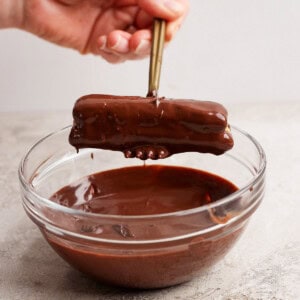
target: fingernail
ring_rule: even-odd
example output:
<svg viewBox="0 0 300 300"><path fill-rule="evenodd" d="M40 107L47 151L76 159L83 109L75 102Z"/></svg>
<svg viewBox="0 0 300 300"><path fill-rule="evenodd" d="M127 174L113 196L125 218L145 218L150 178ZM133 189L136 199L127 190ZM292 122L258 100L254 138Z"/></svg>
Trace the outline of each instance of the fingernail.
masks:
<svg viewBox="0 0 300 300"><path fill-rule="evenodd" d="M125 53L129 51L129 49L128 40L122 36L120 36L122 35L118 36L117 42L109 48L111 48L111 49L121 53Z"/></svg>
<svg viewBox="0 0 300 300"><path fill-rule="evenodd" d="M183 9L182 4L175 0L165 0L163 4L168 10L173 12L174 13L178 13L182 12Z"/></svg>
<svg viewBox="0 0 300 300"><path fill-rule="evenodd" d="M141 41L137 47L135 51L136 54L146 54L150 52L150 48L151 44L149 40L141 40Z"/></svg>
<svg viewBox="0 0 300 300"><path fill-rule="evenodd" d="M105 36L101 36L99 39L98 44L99 42L99 49L102 50L106 48L107 41L107 37Z"/></svg>

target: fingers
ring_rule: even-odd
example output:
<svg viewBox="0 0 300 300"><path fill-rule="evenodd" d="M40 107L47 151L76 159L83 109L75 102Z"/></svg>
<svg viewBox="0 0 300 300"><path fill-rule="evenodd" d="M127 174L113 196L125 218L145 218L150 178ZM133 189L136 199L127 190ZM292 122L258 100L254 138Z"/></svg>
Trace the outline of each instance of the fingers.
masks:
<svg viewBox="0 0 300 300"><path fill-rule="evenodd" d="M148 55L149 55L151 47L151 34L150 30L139 30L132 34L124 31L119 30L115 30L107 36L103 36L99 37L98 42L98 47L100 55L110 63L119 63L130 59L130 60L143 58Z"/></svg>
<svg viewBox="0 0 300 300"><path fill-rule="evenodd" d="M138 28L150 28L154 17L162 18L167 21L166 34L166 40L167 42L171 41L179 29L183 21L186 16L189 9L189 0L138 0L139 5L141 9L136 18L136 21Z"/></svg>
<svg viewBox="0 0 300 300"><path fill-rule="evenodd" d="M58 2L64 5L68 6L72 6L77 4L81 2L81 0L58 0Z"/></svg>
<svg viewBox="0 0 300 300"><path fill-rule="evenodd" d="M120 30L116 30L114 31L113 31L107 36L104 35L99 37L98 42L99 52L102 57L106 60L111 63L118 63L122 62L126 60L126 54L128 53L129 49L129 40L131 36L132 35L128 33Z"/></svg>
<svg viewBox="0 0 300 300"><path fill-rule="evenodd" d="M111 32L108 36L101 36L99 39L99 45L100 49L115 53L123 54L128 52L129 50L129 40L131 36L131 34L127 32L119 30L116 30Z"/></svg>
<svg viewBox="0 0 300 300"><path fill-rule="evenodd" d="M168 21L173 21L184 16L187 12L189 7L188 0L138 0L138 4L142 10L143 10L151 16L164 19Z"/></svg>
<svg viewBox="0 0 300 300"><path fill-rule="evenodd" d="M133 0L137 2L140 9L136 15L134 24L131 29L126 31L120 30L115 30L107 35L100 36L98 39L97 44L100 54L103 58L112 63L118 63L127 60L138 59L146 57L150 53L152 36L151 33L151 27L154 17L162 18L167 21L166 34L166 42L171 41L180 27L189 9L189 0Z"/></svg>
<svg viewBox="0 0 300 300"><path fill-rule="evenodd" d="M166 31L166 36L165 38L167 42L171 41L173 39L177 32L180 28L182 24L185 17L185 16L182 17L172 22L170 22L167 24Z"/></svg>
<svg viewBox="0 0 300 300"><path fill-rule="evenodd" d="M141 10L137 13L136 18L136 22L135 20L136 25L139 29L146 28L150 28L152 24L153 20L153 16L152 16L145 11L143 10Z"/></svg>
<svg viewBox="0 0 300 300"><path fill-rule="evenodd" d="M129 42L129 45L130 51L138 57L144 57L144 56L149 54L150 53L151 45L151 31L149 30L143 29L145 30L140 30L134 33L131 38Z"/></svg>
<svg viewBox="0 0 300 300"><path fill-rule="evenodd" d="M125 61L127 59L123 56L120 56L115 54L103 52L102 51L101 56L108 62L114 64L120 63Z"/></svg>

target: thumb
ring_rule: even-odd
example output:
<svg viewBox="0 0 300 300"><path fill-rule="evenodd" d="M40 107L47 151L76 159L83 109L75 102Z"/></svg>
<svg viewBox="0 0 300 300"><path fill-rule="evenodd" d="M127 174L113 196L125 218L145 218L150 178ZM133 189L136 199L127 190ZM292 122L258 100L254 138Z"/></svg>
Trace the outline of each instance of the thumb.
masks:
<svg viewBox="0 0 300 300"><path fill-rule="evenodd" d="M138 4L140 8L150 15L154 17L160 18L164 19L168 21L172 21L174 20L182 17L187 13L189 5L188 4L188 0L138 0Z"/></svg>

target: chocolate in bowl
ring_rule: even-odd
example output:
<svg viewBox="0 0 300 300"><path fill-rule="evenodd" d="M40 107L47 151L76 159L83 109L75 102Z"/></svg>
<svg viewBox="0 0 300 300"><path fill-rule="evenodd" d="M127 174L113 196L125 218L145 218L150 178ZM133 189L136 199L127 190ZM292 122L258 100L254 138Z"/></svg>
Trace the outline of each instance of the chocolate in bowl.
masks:
<svg viewBox="0 0 300 300"><path fill-rule="evenodd" d="M46 137L33 146L23 159L19 169L19 174L23 204L27 214L36 223L46 239L59 255L74 267L104 283L133 288L154 288L170 286L190 280L224 257L243 231L250 217L259 205L263 197L265 180L266 158L263 150L256 140L246 133L234 127L232 129L235 145L232 149L220 157L208 154L190 153L177 154L159 161L146 161L147 166L158 165L162 166L191 168L196 171L201 170L220 176L237 186L238 190L214 202L197 207L159 214L141 215L121 215L89 212L64 206L54 202L50 197L62 188L92 174L122 168L144 166L140 159L125 159L122 153L105 150L91 149L83 149L78 152L67 143L70 126Z"/></svg>

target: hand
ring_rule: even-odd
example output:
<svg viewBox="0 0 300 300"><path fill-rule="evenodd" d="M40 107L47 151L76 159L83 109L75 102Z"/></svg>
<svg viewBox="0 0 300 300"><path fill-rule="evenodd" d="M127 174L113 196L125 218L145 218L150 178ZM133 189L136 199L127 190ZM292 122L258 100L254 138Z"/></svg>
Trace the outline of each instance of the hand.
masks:
<svg viewBox="0 0 300 300"><path fill-rule="evenodd" d="M23 16L19 26L21 28L56 44L76 49L83 53L91 53L100 55L109 62L114 63L121 62L130 59L137 59L142 58L149 54L150 50L151 32L151 26L154 17L160 17L167 21L166 41L171 41L176 32L179 28L188 10L188 0L43 0L23 0ZM20 0L7 0L10 1L22 1Z"/></svg>

